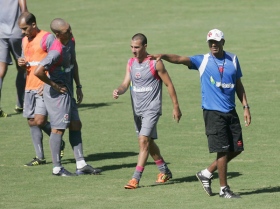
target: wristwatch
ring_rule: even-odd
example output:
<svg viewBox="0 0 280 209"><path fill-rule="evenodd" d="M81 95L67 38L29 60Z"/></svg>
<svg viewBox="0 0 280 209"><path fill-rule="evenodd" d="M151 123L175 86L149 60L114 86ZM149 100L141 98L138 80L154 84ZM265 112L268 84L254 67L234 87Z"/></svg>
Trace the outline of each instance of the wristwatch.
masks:
<svg viewBox="0 0 280 209"><path fill-rule="evenodd" d="M76 88L82 88L82 85L76 85Z"/></svg>
<svg viewBox="0 0 280 209"><path fill-rule="evenodd" d="M243 109L248 108L246 109L250 109L250 107L247 103L247 105L243 106Z"/></svg>

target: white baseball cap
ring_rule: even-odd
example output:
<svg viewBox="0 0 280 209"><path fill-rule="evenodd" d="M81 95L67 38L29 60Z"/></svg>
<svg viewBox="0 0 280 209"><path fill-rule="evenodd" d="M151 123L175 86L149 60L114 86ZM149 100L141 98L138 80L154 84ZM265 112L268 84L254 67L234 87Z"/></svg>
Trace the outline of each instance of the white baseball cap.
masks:
<svg viewBox="0 0 280 209"><path fill-rule="evenodd" d="M223 39L224 39L224 35L223 32L217 29L213 29L209 31L207 35L207 39L206 43L207 42L210 40L222 41L220 40Z"/></svg>

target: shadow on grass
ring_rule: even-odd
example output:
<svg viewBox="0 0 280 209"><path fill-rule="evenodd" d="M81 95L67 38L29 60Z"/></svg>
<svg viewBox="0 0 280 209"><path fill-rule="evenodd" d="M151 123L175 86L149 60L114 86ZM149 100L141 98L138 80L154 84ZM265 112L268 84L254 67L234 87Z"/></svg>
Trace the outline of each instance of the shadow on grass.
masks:
<svg viewBox="0 0 280 209"><path fill-rule="evenodd" d="M21 117L22 117L22 113L17 113L13 112L15 113L8 113L7 119L8 118L9 118L13 116L17 116L17 115Z"/></svg>
<svg viewBox="0 0 280 209"><path fill-rule="evenodd" d="M180 178L174 178L169 181L171 183L176 183L191 182L198 181L197 177L195 176L197 175L191 175L193 176L188 176ZM227 177L228 175L228 179L234 178L242 175L241 173L237 172L228 172ZM213 174L213 179L218 179L218 174L216 173Z"/></svg>
<svg viewBox="0 0 280 209"><path fill-rule="evenodd" d="M273 187L267 187L254 190L246 192L239 192L240 195L245 195L258 194L267 193L271 193L280 192L280 186L277 186Z"/></svg>
<svg viewBox="0 0 280 209"><path fill-rule="evenodd" d="M108 152L106 153L101 153L91 154L85 157L85 160L88 161L104 160L109 159L113 159L129 157L138 155L138 153L134 152Z"/></svg>
<svg viewBox="0 0 280 209"><path fill-rule="evenodd" d="M99 168L102 169L104 171L109 171L125 168L135 168L137 163L135 162L127 164L118 164L103 166ZM154 165L154 163L152 162L148 162L147 161L146 166L149 165Z"/></svg>
<svg viewBox="0 0 280 209"><path fill-rule="evenodd" d="M119 102L115 102L101 103L82 103L78 105L79 111L81 111L89 109L93 109L103 107L111 106L112 104L119 103L123 103L121 102L117 101ZM17 115L22 117L22 113L18 113L12 112L14 113L8 113L8 117L16 116Z"/></svg>
<svg viewBox="0 0 280 209"><path fill-rule="evenodd" d="M101 153L91 154L87 156L85 156L85 161L87 162L103 160L109 159L113 159L129 157L138 155L138 153L134 152L109 152L105 153ZM75 159L62 159L62 162L67 164L68 163L75 163Z"/></svg>
<svg viewBox="0 0 280 209"><path fill-rule="evenodd" d="M189 182L193 182L197 181L198 183L198 180L196 176L197 175L191 175L193 176L188 176L180 178L174 178L163 184L156 183L151 185L145 186L141 186L144 187L151 187L160 186L164 186L172 184L182 183ZM242 175L241 173L237 172L228 172L228 179L234 178ZM217 179L218 181L218 174L216 173L213 174L213 179ZM214 197L217 194L213 194Z"/></svg>
<svg viewBox="0 0 280 209"><path fill-rule="evenodd" d="M85 156L85 161L88 162L92 162L102 160L111 159L115 159L129 157L138 155L138 153L134 152L109 152L107 153L101 153L91 154L87 156ZM124 168L128 168L135 167L137 163L135 161L134 163L124 164L119 164L111 165L100 167L103 171L114 170ZM62 159L62 164L64 164L75 163L75 159L71 158L73 159ZM147 162L146 165L155 164L152 162Z"/></svg>
<svg viewBox="0 0 280 209"><path fill-rule="evenodd" d="M110 106L115 103L121 103L119 102L109 102L107 103L82 103L78 105L79 110L86 109L93 109L97 108Z"/></svg>

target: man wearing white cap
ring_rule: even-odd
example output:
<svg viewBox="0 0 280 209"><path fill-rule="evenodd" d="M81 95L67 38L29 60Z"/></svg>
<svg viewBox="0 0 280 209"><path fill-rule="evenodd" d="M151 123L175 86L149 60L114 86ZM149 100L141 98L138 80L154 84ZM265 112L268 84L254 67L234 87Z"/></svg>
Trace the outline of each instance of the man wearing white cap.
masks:
<svg viewBox="0 0 280 209"><path fill-rule="evenodd" d="M239 62L236 55L223 50L225 39L223 32L217 29L212 29L207 34L207 41L210 52L203 55L196 55L188 57L171 54L160 54L150 55L150 57L157 60L162 59L175 64L181 64L186 65L190 69L198 70L200 74L201 90L203 115L205 124L205 131L208 141L209 153L217 153L216 159L205 169L197 173L196 176L201 183L205 191L209 196L213 195L211 187L211 180L215 171L218 170L220 185L220 197L227 198L240 198L240 196L232 192L227 182L227 163L240 154L244 149L242 134L242 129L240 123L239 118L235 109L235 92L242 104L244 111L244 116L245 126L249 126L251 122L251 117L244 87L241 81L242 74Z"/></svg>

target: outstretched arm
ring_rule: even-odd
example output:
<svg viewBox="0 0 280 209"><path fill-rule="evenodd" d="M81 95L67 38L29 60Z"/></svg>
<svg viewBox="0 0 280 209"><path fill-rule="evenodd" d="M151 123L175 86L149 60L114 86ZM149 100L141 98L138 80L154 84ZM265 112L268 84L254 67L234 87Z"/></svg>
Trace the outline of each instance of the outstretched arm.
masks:
<svg viewBox="0 0 280 209"><path fill-rule="evenodd" d="M249 126L251 123L251 116L249 108L248 103L246 96L245 90L240 78L238 80L237 78L236 85L236 93L238 97L244 108L244 116L245 126Z"/></svg>
<svg viewBox="0 0 280 209"><path fill-rule="evenodd" d="M163 82L166 86L168 90L168 92L172 101L173 105L173 118L177 121L175 122L179 122L182 115L179 105L178 98L177 100L177 95L173 84L170 77L163 64L162 61L158 61L156 65L156 68L158 72L158 74L162 80Z"/></svg>
<svg viewBox="0 0 280 209"><path fill-rule="evenodd" d="M191 65L191 61L189 57L183 56L172 54L152 54L148 55L148 57L152 57L150 58L158 61L161 59L162 59L174 64L182 64L190 67Z"/></svg>
<svg viewBox="0 0 280 209"><path fill-rule="evenodd" d="M119 95L120 95L124 94L127 90L130 84L130 80L131 82L130 77L129 67L127 64L126 73L124 79L121 85L117 88L113 90L113 97L114 99L118 99Z"/></svg>

